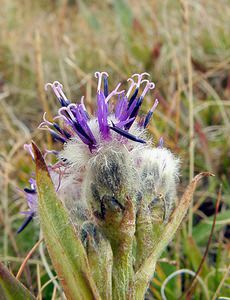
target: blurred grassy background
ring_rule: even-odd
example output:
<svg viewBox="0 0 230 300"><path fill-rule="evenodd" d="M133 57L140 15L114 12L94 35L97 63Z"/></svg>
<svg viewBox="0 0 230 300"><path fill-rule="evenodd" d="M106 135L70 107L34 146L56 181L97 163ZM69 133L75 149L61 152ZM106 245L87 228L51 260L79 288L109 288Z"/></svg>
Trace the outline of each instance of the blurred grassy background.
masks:
<svg viewBox="0 0 230 300"><path fill-rule="evenodd" d="M35 223L17 237L16 232L24 217L17 212L26 209L26 203L17 189L26 185L27 181L34 169L28 156L23 149L23 144L33 139L44 149L46 144L51 142L45 134L36 129L42 118L43 111L47 111L50 116L55 115L57 107L56 102L51 93L47 96L44 91L44 83L58 80L64 84L67 95L74 100L85 94L88 107L94 108L95 82L93 75L96 70L108 71L111 86L115 87L117 81L123 81L133 73L150 72L152 80L156 83L156 88L152 97L148 96L145 105L146 110L157 96L160 103L149 128L156 142L163 135L167 146L182 158L180 194L192 175L202 171L212 171L216 176L205 181L195 194L193 208L190 213L190 236L186 222L163 255L149 290L148 299L162 299L160 290L163 282L174 271L185 268L196 272L205 250L211 229L218 189L222 183L222 199L209 251L200 275L209 294L209 299L214 299L218 296L230 296L229 264L230 184L230 28L230 0L210 1L199 0L195 1L117 0L97 1L91 0L61 1L1 0L0 21L0 155L0 185L1 191L0 214L0 259L16 274L24 258L39 238L39 226ZM42 244L29 261L21 279L40 299L61 299L60 293L51 283L42 289L43 285L50 280L49 271L53 271L43 245ZM178 299L191 282L192 276L177 276L168 283L165 292L168 299ZM198 282L191 299L208 299L204 290Z"/></svg>

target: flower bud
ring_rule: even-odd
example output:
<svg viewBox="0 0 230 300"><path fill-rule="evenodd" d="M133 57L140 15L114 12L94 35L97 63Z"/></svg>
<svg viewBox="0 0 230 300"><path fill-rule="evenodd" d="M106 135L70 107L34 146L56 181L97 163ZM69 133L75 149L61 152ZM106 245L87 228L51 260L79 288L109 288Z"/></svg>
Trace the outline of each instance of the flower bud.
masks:
<svg viewBox="0 0 230 300"><path fill-rule="evenodd" d="M136 224L136 259L135 268L138 269L143 261L148 257L160 236L164 234L164 228L166 223L167 223L173 208L176 202L176 186L178 175L178 166L179 162L168 149L157 147L159 148L147 149L142 150L138 156L139 174L141 181L141 193L142 197L138 206Z"/></svg>
<svg viewBox="0 0 230 300"><path fill-rule="evenodd" d="M152 219L158 222L163 220L166 223L175 205L176 201L176 190L178 178L179 170L179 161L170 151L165 148L159 148L147 149L143 150L140 154L139 158L141 162L140 164L141 166L139 170L141 179L141 189L143 197L144 205L147 205L149 209L152 213Z"/></svg>

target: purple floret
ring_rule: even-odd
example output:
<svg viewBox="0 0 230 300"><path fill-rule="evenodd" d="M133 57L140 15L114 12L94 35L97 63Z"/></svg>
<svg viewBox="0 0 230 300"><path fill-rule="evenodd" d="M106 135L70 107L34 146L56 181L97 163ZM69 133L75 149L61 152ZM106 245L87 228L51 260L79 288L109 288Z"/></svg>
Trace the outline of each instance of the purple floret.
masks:
<svg viewBox="0 0 230 300"><path fill-rule="evenodd" d="M17 233L18 233L22 232L33 219L37 210L37 198L38 200L36 189L36 182L32 177L29 181L30 185L30 188L26 188L24 189L24 193L26 198L29 209L28 211L21 212L21 214L23 214L27 216L22 224L17 231Z"/></svg>
<svg viewBox="0 0 230 300"><path fill-rule="evenodd" d="M135 74L127 80L131 82L126 94L124 90L119 91L120 83L109 94L108 83L108 74L105 72L96 72L94 76L98 79L97 94L97 107L96 116L98 123L101 139L109 141L112 138L110 130L115 131L122 136L137 142L144 142L137 137L135 138L129 132L129 130L136 119L139 112L145 96L148 91L154 88L154 84L148 80L142 78L147 75L147 73ZM46 120L44 114L43 121L39 127L48 129L53 138L63 144L75 136L78 136L81 141L88 146L91 151L98 147L98 142L92 132L89 125L90 119L88 112L87 113L82 97L81 104L70 103L63 91L63 87L59 82L55 81L54 83L47 83L46 88L50 85L62 106L59 110L58 117L63 119L66 127L71 128L71 132L63 129L57 123L53 123ZM148 125L156 105L155 103L141 124L142 129ZM110 105L111 99L118 97L116 105ZM111 127L111 116L115 117L115 125ZM140 88L145 82L145 85L141 94L139 94ZM137 82L134 81L133 77L137 77ZM102 90L102 84L104 87Z"/></svg>
<svg viewBox="0 0 230 300"><path fill-rule="evenodd" d="M109 137L109 133L108 116L108 103L106 103L105 98L106 100L104 93L100 92L98 93L97 94L97 117L100 131L102 138L104 138L106 141Z"/></svg>

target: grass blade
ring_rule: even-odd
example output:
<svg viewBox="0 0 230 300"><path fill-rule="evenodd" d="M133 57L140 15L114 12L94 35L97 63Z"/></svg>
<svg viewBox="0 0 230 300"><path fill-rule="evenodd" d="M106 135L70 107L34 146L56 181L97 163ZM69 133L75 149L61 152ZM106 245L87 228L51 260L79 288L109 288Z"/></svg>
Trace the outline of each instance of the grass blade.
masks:
<svg viewBox="0 0 230 300"><path fill-rule="evenodd" d="M14 299L21 300L35 300L35 297L31 294L29 290L28 290L12 275L2 263L0 263L0 300L16 300Z"/></svg>

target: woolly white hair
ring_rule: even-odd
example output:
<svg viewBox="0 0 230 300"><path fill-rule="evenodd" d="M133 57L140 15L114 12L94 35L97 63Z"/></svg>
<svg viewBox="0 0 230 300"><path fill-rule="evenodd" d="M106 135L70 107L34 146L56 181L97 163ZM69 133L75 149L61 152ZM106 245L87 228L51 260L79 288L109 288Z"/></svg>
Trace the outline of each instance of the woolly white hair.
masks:
<svg viewBox="0 0 230 300"><path fill-rule="evenodd" d="M162 197L164 201L165 209L165 218L168 218L175 204L176 200L176 184L178 180L179 174L179 159L174 156L168 149L159 147L157 148L148 149L144 149L135 158L136 162L142 182L143 193L149 195L150 201L154 199L154 197Z"/></svg>
<svg viewBox="0 0 230 300"><path fill-rule="evenodd" d="M159 173L159 179L157 180L162 181L169 182L179 176L179 159L174 156L168 149L164 148L157 147L157 148L146 149L140 153L138 158L141 159L142 163L142 168L156 169ZM155 188L157 189L156 190L161 187L156 183Z"/></svg>
<svg viewBox="0 0 230 300"><path fill-rule="evenodd" d="M98 154L102 148L116 146L116 148L122 147L121 148L125 147L129 153L130 152L135 151L144 148L146 148L147 144L141 144L121 136L117 133L111 130L110 133L112 138L109 141L103 140L101 138L100 132L97 119L93 117L88 124L95 138L98 143L98 149L92 152L90 152L89 148L78 138L73 138L64 145L64 149L59 153L59 159L64 160L73 167L75 172L79 171L83 167L87 165L90 159ZM129 131L133 135L146 140L146 135L144 130L139 127L135 121ZM109 118L109 122L115 122L115 118L113 114Z"/></svg>
<svg viewBox="0 0 230 300"><path fill-rule="evenodd" d="M165 218L168 218L175 204L176 198L176 184L178 180L179 172L179 160L170 151L165 148L151 148L151 140L147 140L146 134L145 130L140 128L135 121L130 129L131 134L147 141L146 144L139 143L126 138L111 130L111 138L109 141L101 139L99 127L97 119L94 118L89 121L89 126L97 142L97 148L91 151L83 142L76 138L73 138L66 143L63 150L59 154L59 160L64 160L66 165L64 174L61 180L61 184L58 192L62 199L68 199L63 202L68 201L72 207L80 205L87 208L88 204L87 196L88 192L84 191L86 186L87 177L89 177L91 167L97 163L97 158L102 152L108 154L108 158L105 158L104 162L111 160L110 152L122 153L126 152L127 158L132 166L130 170L135 168L137 172L136 185L141 184L143 197L147 197L149 203L158 197L162 197L164 202L165 210ZM109 123L116 122L115 116L110 114ZM134 174L130 174L129 178Z"/></svg>

